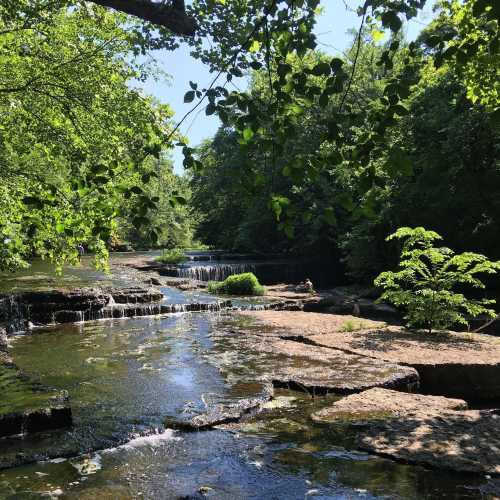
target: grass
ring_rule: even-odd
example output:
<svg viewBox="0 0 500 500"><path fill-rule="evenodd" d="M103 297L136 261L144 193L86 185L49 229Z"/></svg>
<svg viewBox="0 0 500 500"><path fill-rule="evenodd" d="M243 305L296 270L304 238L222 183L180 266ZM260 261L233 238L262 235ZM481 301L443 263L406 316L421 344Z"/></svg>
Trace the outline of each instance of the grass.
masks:
<svg viewBox="0 0 500 500"><path fill-rule="evenodd" d="M261 296L265 294L265 289L259 282L256 276L252 273L243 273L230 276L221 282L208 282L208 292L216 294L236 295L255 296Z"/></svg>
<svg viewBox="0 0 500 500"><path fill-rule="evenodd" d="M346 320L342 325L340 329L341 332L351 332L370 328L373 326L369 322L365 322L361 320L357 322L356 322L352 320Z"/></svg>
<svg viewBox="0 0 500 500"><path fill-rule="evenodd" d="M172 249L168 250L163 250L162 255L157 257L155 260L162 263L167 264L179 264L185 262L187 258L183 250L179 249Z"/></svg>

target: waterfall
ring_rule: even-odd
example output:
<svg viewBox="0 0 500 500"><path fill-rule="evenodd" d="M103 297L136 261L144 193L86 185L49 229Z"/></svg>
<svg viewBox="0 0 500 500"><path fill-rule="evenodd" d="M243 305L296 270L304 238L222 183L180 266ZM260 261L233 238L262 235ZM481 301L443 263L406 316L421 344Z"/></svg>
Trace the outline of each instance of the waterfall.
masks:
<svg viewBox="0 0 500 500"><path fill-rule="evenodd" d="M177 277L186 278L198 281L224 281L229 276L249 272L256 273L256 265L247 263L235 263L233 264L198 265L192 266L183 266L178 268Z"/></svg>

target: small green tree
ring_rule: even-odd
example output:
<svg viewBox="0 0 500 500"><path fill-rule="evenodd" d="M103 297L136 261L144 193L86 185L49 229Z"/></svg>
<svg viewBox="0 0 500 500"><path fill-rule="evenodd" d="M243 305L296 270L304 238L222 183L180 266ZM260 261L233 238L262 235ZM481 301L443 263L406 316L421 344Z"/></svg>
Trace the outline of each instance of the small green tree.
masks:
<svg viewBox="0 0 500 500"><path fill-rule="evenodd" d="M382 287L384 291L379 300L389 302L406 310L406 318L410 327L425 328L431 333L433 329L445 329L454 324L468 325L468 319L483 314L493 317L497 314L493 309L486 307L495 304L495 300L479 299L470 299L453 290L459 285L468 286L475 288L485 288L484 283L476 276L481 273L494 274L500 269L500 262L493 262L483 255L470 252L459 254L448 248L433 246L435 241L443 238L435 232L427 230L422 227L413 228L402 227L388 237L386 241L397 239L404 241L399 266L400 270L396 272L388 271L382 273L373 281L377 287Z"/></svg>

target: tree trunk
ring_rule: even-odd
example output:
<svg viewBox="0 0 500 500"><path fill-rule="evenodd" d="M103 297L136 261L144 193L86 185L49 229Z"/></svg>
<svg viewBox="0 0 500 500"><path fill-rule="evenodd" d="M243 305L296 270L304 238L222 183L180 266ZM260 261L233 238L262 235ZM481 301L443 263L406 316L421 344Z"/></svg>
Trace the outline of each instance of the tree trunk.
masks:
<svg viewBox="0 0 500 500"><path fill-rule="evenodd" d="M166 6L160 3L156 3L151 0L91 0L93 3L120 11L140 18L153 24L167 28L174 34L188 36L193 36L196 31L196 23L194 19L186 14L184 0L173 0L170 5Z"/></svg>

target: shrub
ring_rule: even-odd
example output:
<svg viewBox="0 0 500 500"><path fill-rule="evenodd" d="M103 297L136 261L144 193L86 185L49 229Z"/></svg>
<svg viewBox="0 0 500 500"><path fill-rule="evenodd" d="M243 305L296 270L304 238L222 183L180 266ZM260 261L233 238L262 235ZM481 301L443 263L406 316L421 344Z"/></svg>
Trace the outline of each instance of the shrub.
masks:
<svg viewBox="0 0 500 500"><path fill-rule="evenodd" d="M478 300L470 299L453 290L458 285L484 289L485 285L476 275L480 273L495 274L500 268L500 262L492 262L483 255L470 252L455 254L450 248L433 246L434 241L442 239L440 235L420 227L414 228L402 227L385 240L389 241L395 239L404 240L399 266L400 270L396 272L388 271L381 273L374 281L375 285L385 290L378 301L386 301L406 310L406 318L410 327L425 328L430 332L434 329L445 329L455 324L468 325L467 317L475 317L482 314L495 318L496 312L487 306L495 304L495 300Z"/></svg>
<svg viewBox="0 0 500 500"><path fill-rule="evenodd" d="M221 282L209 282L208 289L210 293L216 293L232 295L264 295L265 289L259 282L256 276L252 273L244 273L230 276Z"/></svg>
<svg viewBox="0 0 500 500"><path fill-rule="evenodd" d="M169 264L178 264L186 261L188 259L185 255L183 250L179 249L171 249L169 250L163 250L162 255L156 258L157 261L162 263Z"/></svg>

